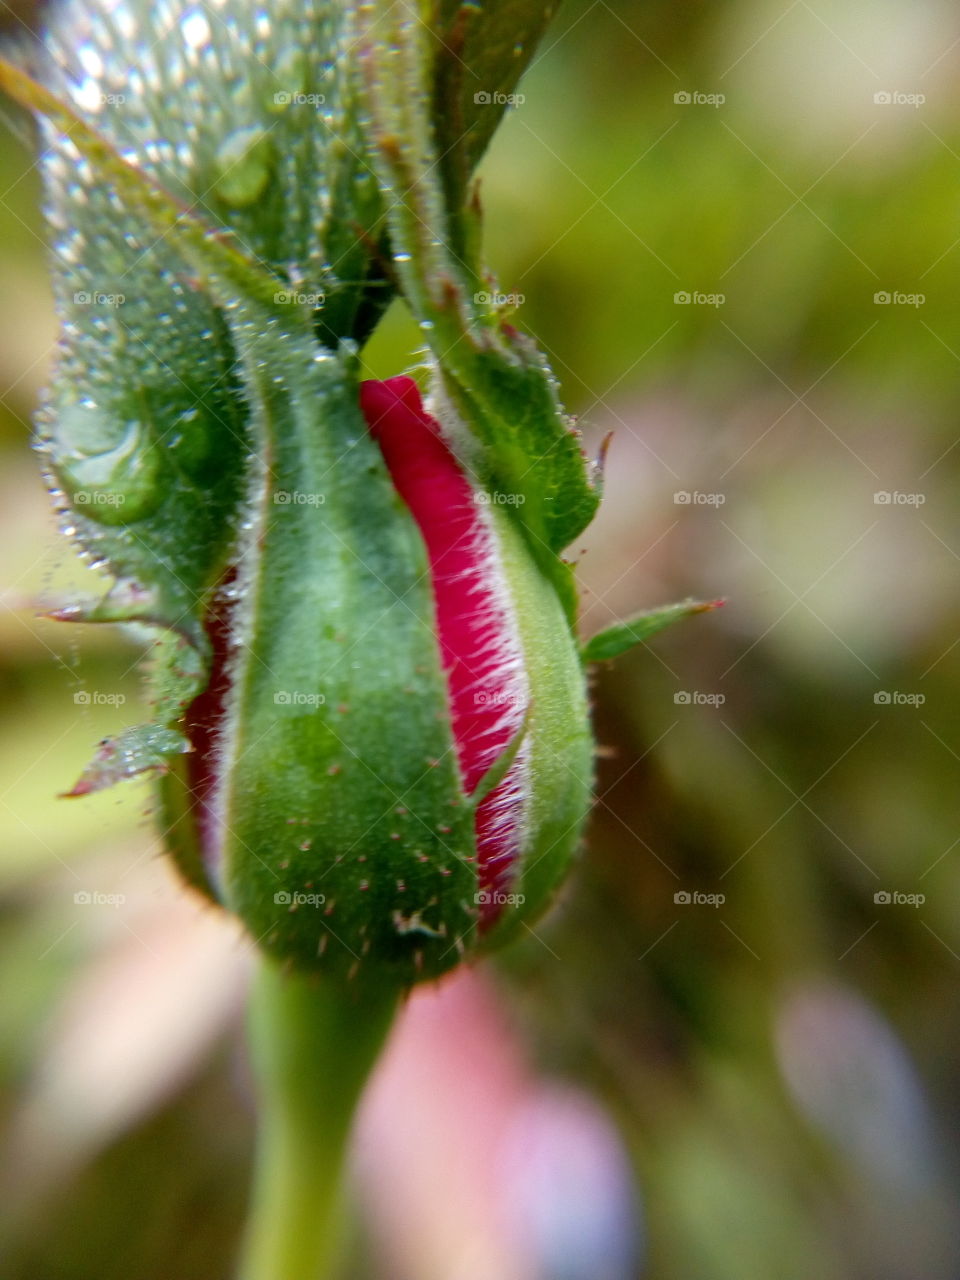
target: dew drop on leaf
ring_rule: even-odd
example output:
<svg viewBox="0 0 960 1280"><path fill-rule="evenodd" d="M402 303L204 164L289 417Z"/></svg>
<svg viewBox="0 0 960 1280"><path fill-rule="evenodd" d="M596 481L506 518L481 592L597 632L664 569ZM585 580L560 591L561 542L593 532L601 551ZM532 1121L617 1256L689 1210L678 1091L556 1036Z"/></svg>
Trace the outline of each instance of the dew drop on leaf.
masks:
<svg viewBox="0 0 960 1280"><path fill-rule="evenodd" d="M214 189L217 195L228 204L238 207L250 206L259 198L270 179L273 162L273 147L267 131L257 125L235 130L224 139L216 153Z"/></svg>

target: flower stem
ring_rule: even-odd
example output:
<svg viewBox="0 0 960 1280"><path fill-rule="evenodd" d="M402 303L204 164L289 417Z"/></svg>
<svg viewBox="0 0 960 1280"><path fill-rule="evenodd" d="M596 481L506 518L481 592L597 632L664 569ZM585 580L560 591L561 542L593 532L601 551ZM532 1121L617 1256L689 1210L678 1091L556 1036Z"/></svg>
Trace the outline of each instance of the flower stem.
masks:
<svg viewBox="0 0 960 1280"><path fill-rule="evenodd" d="M250 1218L238 1280L326 1280L335 1274L343 1247L342 1176L345 1152L356 1105L390 1027L397 1003L396 992L347 989L311 976L283 972L273 961L263 958L252 992L250 1026L252 1053L257 1080L259 1116L258 1150Z"/></svg>

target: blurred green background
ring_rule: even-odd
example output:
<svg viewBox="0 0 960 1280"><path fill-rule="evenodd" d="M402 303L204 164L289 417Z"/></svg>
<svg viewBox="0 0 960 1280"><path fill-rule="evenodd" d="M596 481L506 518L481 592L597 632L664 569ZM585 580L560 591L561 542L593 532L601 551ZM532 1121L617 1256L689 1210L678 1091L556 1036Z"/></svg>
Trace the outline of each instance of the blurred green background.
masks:
<svg viewBox="0 0 960 1280"><path fill-rule="evenodd" d="M857 0L845 6L741 0L722 5L572 0L560 13L482 169L488 255L503 291L523 295L516 320L547 349L593 453L612 431L604 509L579 546L585 634L632 611L688 596L727 599L724 609L685 623L596 675L593 687L601 760L588 850L557 911L500 965L500 999L542 1076L588 1089L618 1126L643 1207L643 1261L611 1280L954 1280L960 1272L957 1190L960 781L960 430L960 15L946 3ZM216 1280L227 1275L243 1212L250 1147L249 1088L238 1029L243 949L211 914L181 894L159 860L146 784L70 802L60 800L102 736L139 718L138 645L119 633L50 623L36 612L89 577L56 536L28 426L56 337L44 267L38 181L24 121L10 113L0 155L0 521L4 551L0 670L7 714L0 744L0 1074L3 1273L19 1280ZM386 377L409 364L416 332L396 307L366 353L371 373ZM360 1225L353 1280L428 1280L367 1250ZM542 1280L601 1279L599 1270L542 1270ZM508 1275L463 1267L447 1280Z"/></svg>

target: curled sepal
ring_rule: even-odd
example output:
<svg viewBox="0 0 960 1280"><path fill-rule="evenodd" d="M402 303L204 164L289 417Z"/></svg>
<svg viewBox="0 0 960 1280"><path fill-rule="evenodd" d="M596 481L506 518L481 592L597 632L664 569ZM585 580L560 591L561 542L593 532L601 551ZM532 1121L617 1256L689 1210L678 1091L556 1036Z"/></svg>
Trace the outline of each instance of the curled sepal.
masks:
<svg viewBox="0 0 960 1280"><path fill-rule="evenodd" d="M710 611L723 605L723 599L705 602L689 601L663 606L638 614L627 621L613 625L592 636L582 647L581 654L585 664L613 659L651 638L660 631L684 618Z"/></svg>
<svg viewBox="0 0 960 1280"><path fill-rule="evenodd" d="M210 657L206 636L198 646L188 635L155 627L145 629L154 633L149 682L153 701L154 720L150 724L132 727L100 743L94 758L66 796L80 797L148 772L161 776L178 767L178 758L194 750L184 724L184 713L207 683ZM86 611L80 606L55 610L50 616L63 620L142 622L142 612L113 615L120 606L106 610L100 602ZM174 855L191 880L197 879L192 866L180 858L175 848ZM128 601L128 607L141 607L141 600Z"/></svg>
<svg viewBox="0 0 960 1280"><path fill-rule="evenodd" d="M188 739L175 730L159 725L145 725L128 729L116 737L105 741L101 744L94 759L66 796L71 797L84 796L145 772L166 768L170 757L190 750Z"/></svg>

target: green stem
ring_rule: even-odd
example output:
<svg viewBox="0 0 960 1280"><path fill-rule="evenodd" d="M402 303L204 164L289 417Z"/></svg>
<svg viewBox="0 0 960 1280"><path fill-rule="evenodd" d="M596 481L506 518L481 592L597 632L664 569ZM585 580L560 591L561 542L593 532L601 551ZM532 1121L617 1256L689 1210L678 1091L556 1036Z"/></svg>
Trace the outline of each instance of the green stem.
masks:
<svg viewBox="0 0 960 1280"><path fill-rule="evenodd" d="M391 1025L397 1002L396 993L357 991L310 976L284 973L270 960L262 959L252 995L250 1025L252 1052L258 1085L259 1139L251 1215L238 1280L325 1280L335 1274L343 1244L342 1172L349 1133L358 1100Z"/></svg>

